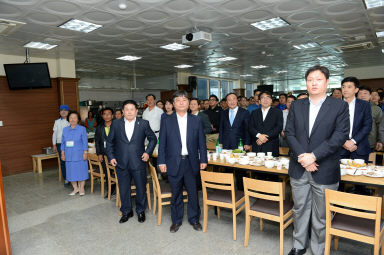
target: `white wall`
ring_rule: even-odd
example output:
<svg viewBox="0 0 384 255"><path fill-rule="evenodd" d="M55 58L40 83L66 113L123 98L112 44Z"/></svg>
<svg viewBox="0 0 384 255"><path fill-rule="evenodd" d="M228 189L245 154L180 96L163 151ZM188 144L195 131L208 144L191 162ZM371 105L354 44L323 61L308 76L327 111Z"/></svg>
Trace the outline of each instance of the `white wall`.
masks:
<svg viewBox="0 0 384 255"><path fill-rule="evenodd" d="M61 77L72 78L76 78L75 65L75 59L53 58L47 58L31 57L31 63L46 62L48 63L49 69L50 74L51 78ZM25 56L11 55L4 54L0 54L0 75L5 76L5 72L3 64L24 63L25 59Z"/></svg>
<svg viewBox="0 0 384 255"><path fill-rule="evenodd" d="M344 77L353 76L357 77L359 79L367 79L384 78L384 66L373 66L369 67L351 68L349 68L344 70Z"/></svg>
<svg viewBox="0 0 384 255"><path fill-rule="evenodd" d="M89 90L79 89L79 100L82 101L88 100L105 101L123 101L128 99L132 99L138 102L139 103L141 103L145 101L145 96L150 93L155 95L157 99L160 99L160 91L156 90L131 91L131 92L126 91L122 90L114 90L110 89L102 90Z"/></svg>

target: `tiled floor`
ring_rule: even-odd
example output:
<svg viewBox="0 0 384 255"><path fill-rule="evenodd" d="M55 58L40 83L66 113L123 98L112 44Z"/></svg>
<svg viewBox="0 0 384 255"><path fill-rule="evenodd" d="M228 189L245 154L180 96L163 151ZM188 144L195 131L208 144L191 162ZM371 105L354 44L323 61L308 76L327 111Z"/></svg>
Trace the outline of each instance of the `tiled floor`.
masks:
<svg viewBox="0 0 384 255"><path fill-rule="evenodd" d="M264 231L260 233L258 220L252 221L250 239L248 248L243 246L244 236L244 213L239 214L237 221L237 241L232 240L232 212L223 209L221 220L217 220L212 209L209 213L208 229L206 233L194 231L185 218L182 226L178 232L174 234L169 233L170 219L170 207L166 206L163 210L163 221L161 226L157 226L157 216L147 210L147 219L145 223L138 223L136 215L124 224L117 223L120 217L114 201L109 201L100 197L100 187L96 188L95 194L89 194L89 185L87 184L86 197L68 196L72 188L65 188L59 183L56 169L44 170L42 175L30 173L21 174L5 177L4 184L10 233L13 255L52 255L71 254L75 255L90 254L94 255L103 254L177 254L279 254L279 226L275 223L264 221ZM339 243L339 250L331 254L371 254L372 248L368 245L341 239ZM292 226L285 231L284 253L288 254L292 244Z"/></svg>

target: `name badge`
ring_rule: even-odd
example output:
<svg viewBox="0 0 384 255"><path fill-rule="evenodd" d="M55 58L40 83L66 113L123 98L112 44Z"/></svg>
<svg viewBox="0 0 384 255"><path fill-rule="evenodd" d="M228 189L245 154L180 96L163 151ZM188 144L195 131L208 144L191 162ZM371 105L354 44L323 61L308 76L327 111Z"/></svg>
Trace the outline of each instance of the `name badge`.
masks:
<svg viewBox="0 0 384 255"><path fill-rule="evenodd" d="M74 141L67 141L66 143L66 147L74 147Z"/></svg>
<svg viewBox="0 0 384 255"><path fill-rule="evenodd" d="M106 141L104 141L104 150L106 147Z"/></svg>

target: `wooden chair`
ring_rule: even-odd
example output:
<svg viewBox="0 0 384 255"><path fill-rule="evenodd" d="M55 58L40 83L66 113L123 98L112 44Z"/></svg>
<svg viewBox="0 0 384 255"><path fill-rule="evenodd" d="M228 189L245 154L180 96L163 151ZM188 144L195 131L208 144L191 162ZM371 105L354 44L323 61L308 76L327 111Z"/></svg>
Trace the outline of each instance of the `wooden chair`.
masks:
<svg viewBox="0 0 384 255"><path fill-rule="evenodd" d="M99 160L97 155L95 154L89 153L88 156L89 165L90 169L91 183L91 193L93 193L94 185L94 179L100 179L101 189L101 197L104 197L104 188L105 176L101 162Z"/></svg>
<svg viewBox="0 0 384 255"><path fill-rule="evenodd" d="M244 201L244 191L235 191L234 184L234 177L232 173L221 173L213 172L201 171L201 175L203 196L204 220L203 225L203 232L206 232L207 229L208 213L209 206L217 206L217 215L220 220L220 207L232 209L233 219L233 238L235 241L237 237L236 224L236 216L245 208ZM213 191L208 193L206 188L212 189Z"/></svg>
<svg viewBox="0 0 384 255"><path fill-rule="evenodd" d="M374 254L378 255L381 246L383 254L384 247L383 238L383 226L381 222L381 208L382 198L380 197L367 196L335 191L327 189L325 192L326 206L326 230L325 251L325 255L330 255L331 237L335 237L334 247L336 251L338 247L338 237L342 237L375 245L374 246Z"/></svg>
<svg viewBox="0 0 384 255"><path fill-rule="evenodd" d="M376 152L373 152L369 154L369 158L367 163L368 165L368 163L372 165L376 165Z"/></svg>
<svg viewBox="0 0 384 255"><path fill-rule="evenodd" d="M279 152L280 156L289 156L289 153L288 155L289 151L289 147L279 147Z"/></svg>
<svg viewBox="0 0 384 255"><path fill-rule="evenodd" d="M172 196L170 185L166 183L161 183L159 182L156 170L149 161L148 163L148 167L150 171L152 179L153 189L153 214L157 213L156 212L157 204L158 202L158 225L161 225L162 215L162 206L171 204L171 201L169 200ZM187 192L183 190L183 197L187 196ZM186 198L184 198L183 202L187 202L189 200Z"/></svg>
<svg viewBox="0 0 384 255"><path fill-rule="evenodd" d="M291 201L283 199L283 184L278 182L263 181L244 177L243 180L245 196L246 217L244 246L248 246L251 219L252 220L254 216L260 218L260 230L263 231L263 219L279 222L280 226L280 255L283 254L284 231L293 221L293 204ZM251 197L256 199L255 201L251 206L250 201Z"/></svg>

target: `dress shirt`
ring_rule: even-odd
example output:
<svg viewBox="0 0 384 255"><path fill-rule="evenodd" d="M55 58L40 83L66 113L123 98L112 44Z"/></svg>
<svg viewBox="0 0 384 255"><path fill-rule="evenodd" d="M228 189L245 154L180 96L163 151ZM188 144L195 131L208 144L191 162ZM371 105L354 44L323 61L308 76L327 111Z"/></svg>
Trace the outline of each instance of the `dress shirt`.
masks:
<svg viewBox="0 0 384 255"><path fill-rule="evenodd" d="M52 144L55 145L58 143L60 144L62 139L63 129L71 124L66 120L68 119L64 119L60 118L56 120L55 121L53 129L54 132L52 138Z"/></svg>
<svg viewBox="0 0 384 255"><path fill-rule="evenodd" d="M257 105L256 103L254 104L252 104L247 107L247 111L248 110L250 114L255 110L261 108L261 104Z"/></svg>
<svg viewBox="0 0 384 255"><path fill-rule="evenodd" d="M187 144L187 118L188 114L187 113L182 117L177 113L176 112L179 129L181 139L182 147L181 155L188 155Z"/></svg>
<svg viewBox="0 0 384 255"><path fill-rule="evenodd" d="M289 109L285 109L284 111L283 109L283 131L285 131L286 124L288 115L289 113Z"/></svg>
<svg viewBox="0 0 384 255"><path fill-rule="evenodd" d="M352 135L354 119L355 108L356 100L356 96L349 104L348 102L349 108L350 124L349 140L350 139L352 139ZM355 144L357 143L353 140Z"/></svg>
<svg viewBox="0 0 384 255"><path fill-rule="evenodd" d="M316 105L314 104L310 98L309 96L309 100L310 106L309 113L309 137L311 134L311 132L317 116L322 105L326 99L326 95L324 98L320 100L320 102Z"/></svg>
<svg viewBox="0 0 384 255"><path fill-rule="evenodd" d="M153 106L155 107L151 110L149 110L149 106L143 113L142 118L149 121L149 124L153 132L158 136L158 131L160 130L161 116L161 115L165 112L156 106Z"/></svg>
<svg viewBox="0 0 384 255"><path fill-rule="evenodd" d="M136 118L135 117L132 121L128 121L125 117L124 119L125 123L125 129L126 135L129 141L131 140L134 130Z"/></svg>
<svg viewBox="0 0 384 255"><path fill-rule="evenodd" d="M228 116L230 120L231 115L231 111L233 111L233 121L236 117L236 113L237 115L238 109L240 107L237 106L233 109L229 108L229 115Z"/></svg>

